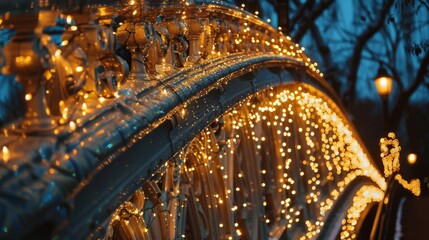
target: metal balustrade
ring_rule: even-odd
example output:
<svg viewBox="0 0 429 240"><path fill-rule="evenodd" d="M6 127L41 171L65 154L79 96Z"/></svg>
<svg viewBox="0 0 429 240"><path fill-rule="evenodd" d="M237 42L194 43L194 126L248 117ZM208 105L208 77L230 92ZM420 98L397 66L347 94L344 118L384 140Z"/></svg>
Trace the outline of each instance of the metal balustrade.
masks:
<svg viewBox="0 0 429 240"><path fill-rule="evenodd" d="M238 239L355 237L365 209L382 198L387 183L373 165L364 147L330 87L326 83L316 64L304 54L302 48L255 16L229 4L216 1L129 1L92 2L74 6L74 1L40 2L25 8L25 1L16 1L14 5L4 2L0 7L12 11L0 17L2 31L13 32L13 36L3 42L4 65L0 79L13 78L23 86L22 104L23 115L8 122L1 131L0 178L0 238L23 239L30 237L68 239L100 238L109 239Z"/></svg>

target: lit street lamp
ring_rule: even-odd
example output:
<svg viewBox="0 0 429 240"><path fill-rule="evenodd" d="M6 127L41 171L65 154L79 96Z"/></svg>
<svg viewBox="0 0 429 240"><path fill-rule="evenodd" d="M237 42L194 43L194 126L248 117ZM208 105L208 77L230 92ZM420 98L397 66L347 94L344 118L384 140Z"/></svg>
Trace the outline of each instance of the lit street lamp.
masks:
<svg viewBox="0 0 429 240"><path fill-rule="evenodd" d="M384 118L386 130L388 129L388 97L391 93L392 91L393 79L387 72L385 68L380 65L377 75L374 79L374 81L378 94L381 96L383 104Z"/></svg>

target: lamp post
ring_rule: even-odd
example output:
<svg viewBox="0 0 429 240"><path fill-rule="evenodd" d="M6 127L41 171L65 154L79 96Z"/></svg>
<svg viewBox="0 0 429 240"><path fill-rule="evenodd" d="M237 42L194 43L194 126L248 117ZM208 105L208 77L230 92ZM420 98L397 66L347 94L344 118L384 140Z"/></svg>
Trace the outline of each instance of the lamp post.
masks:
<svg viewBox="0 0 429 240"><path fill-rule="evenodd" d="M387 131L388 129L388 97L391 93L392 89L393 78L389 75L384 67L380 65L377 75L374 79L374 82L378 93L382 99L383 104L383 108L385 127Z"/></svg>

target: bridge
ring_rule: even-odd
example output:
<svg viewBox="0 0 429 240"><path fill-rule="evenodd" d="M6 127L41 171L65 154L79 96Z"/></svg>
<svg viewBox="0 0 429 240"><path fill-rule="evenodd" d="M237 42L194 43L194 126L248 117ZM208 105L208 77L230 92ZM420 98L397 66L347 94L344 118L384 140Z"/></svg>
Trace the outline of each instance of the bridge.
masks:
<svg viewBox="0 0 429 240"><path fill-rule="evenodd" d="M366 216L384 199L387 186L384 176L378 171L338 99L317 68L317 64L304 54L304 49L283 34L248 12L220 1L148 1L131 0L106 3L91 1L78 7L65 1L54 4L44 1L27 6L21 1L0 4L2 10L11 10L0 20L2 35L11 34L2 44L3 82L10 78L21 84L15 102L24 110L20 116L4 117L0 140L0 238L13 239L96 239L328 239L337 238L346 239L358 237Z"/></svg>

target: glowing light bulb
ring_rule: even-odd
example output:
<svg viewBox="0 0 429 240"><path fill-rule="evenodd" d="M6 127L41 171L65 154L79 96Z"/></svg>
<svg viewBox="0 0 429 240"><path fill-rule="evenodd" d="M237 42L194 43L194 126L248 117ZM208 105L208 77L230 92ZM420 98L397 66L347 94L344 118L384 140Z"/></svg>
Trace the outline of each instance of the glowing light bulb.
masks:
<svg viewBox="0 0 429 240"><path fill-rule="evenodd" d="M72 18L69 14L66 18L67 25L68 23L70 25L71 24L73 19Z"/></svg>
<svg viewBox="0 0 429 240"><path fill-rule="evenodd" d="M407 159L408 163L411 165L415 164L417 160L417 155L413 153L409 153L411 154L408 154Z"/></svg>
<svg viewBox="0 0 429 240"><path fill-rule="evenodd" d="M4 162L7 163L9 159L10 155L9 148L8 150L7 146L3 146L2 149L2 155L3 155L2 157Z"/></svg>
<svg viewBox="0 0 429 240"><path fill-rule="evenodd" d="M78 73L82 72L84 68L81 66L77 66L75 69L77 73Z"/></svg>
<svg viewBox="0 0 429 240"><path fill-rule="evenodd" d="M32 98L32 94L31 93L27 93L25 96L25 100L28 101L30 101Z"/></svg>
<svg viewBox="0 0 429 240"><path fill-rule="evenodd" d="M71 131L77 130L76 129L76 123L74 121L70 121L69 126Z"/></svg>

